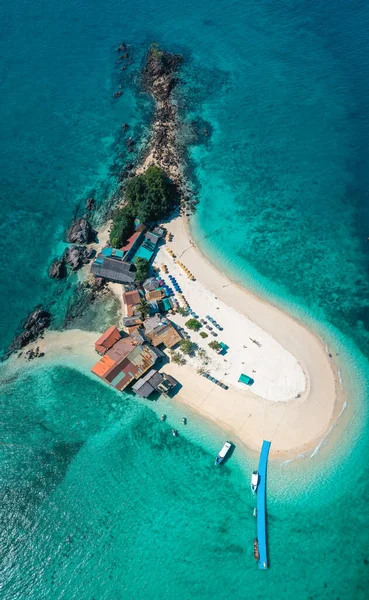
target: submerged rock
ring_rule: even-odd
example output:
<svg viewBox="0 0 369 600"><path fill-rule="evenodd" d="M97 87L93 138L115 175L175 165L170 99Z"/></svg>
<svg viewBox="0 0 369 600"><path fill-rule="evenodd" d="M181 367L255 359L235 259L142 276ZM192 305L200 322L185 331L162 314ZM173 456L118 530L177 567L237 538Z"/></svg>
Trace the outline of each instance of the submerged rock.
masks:
<svg viewBox="0 0 369 600"><path fill-rule="evenodd" d="M94 198L91 197L86 200L85 206L86 210L94 210L95 206L95 202Z"/></svg>
<svg viewBox="0 0 369 600"><path fill-rule="evenodd" d="M95 241L97 233L86 219L80 218L74 221L71 225L67 231L66 237L67 241L71 243L84 244L88 244Z"/></svg>

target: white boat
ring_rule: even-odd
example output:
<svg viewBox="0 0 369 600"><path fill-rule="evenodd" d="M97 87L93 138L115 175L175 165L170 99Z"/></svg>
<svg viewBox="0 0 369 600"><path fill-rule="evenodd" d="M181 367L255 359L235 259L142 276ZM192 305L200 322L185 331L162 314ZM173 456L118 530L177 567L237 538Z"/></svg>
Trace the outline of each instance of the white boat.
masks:
<svg viewBox="0 0 369 600"><path fill-rule="evenodd" d="M257 471L253 471L251 478L251 488L253 493L255 493L257 490L258 485L259 481L259 475Z"/></svg>
<svg viewBox="0 0 369 600"><path fill-rule="evenodd" d="M215 465L217 465L221 464L224 460L227 454L230 450L232 446L232 444L231 443L227 441L222 448L219 453L215 461Z"/></svg>

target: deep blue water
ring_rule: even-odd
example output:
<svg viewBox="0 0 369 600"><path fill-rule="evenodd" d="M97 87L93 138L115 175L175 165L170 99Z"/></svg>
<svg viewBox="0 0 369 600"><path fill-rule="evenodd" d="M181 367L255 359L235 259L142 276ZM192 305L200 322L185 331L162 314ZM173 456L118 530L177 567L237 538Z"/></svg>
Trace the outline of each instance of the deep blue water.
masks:
<svg viewBox="0 0 369 600"><path fill-rule="evenodd" d="M60 285L47 279L47 264L62 247L64 231L75 211L93 194L101 205L118 185L111 170L122 148L121 123L131 123L135 137L141 140L149 121L150 105L133 83L147 43L154 41L186 56L179 99L186 118L201 117L210 121L214 133L206 145L191 150L192 165L199 188L200 205L193 226L197 241L226 269L261 292L336 333L349 350L353 378L365 371L369 354L368 189L369 4L363 1L301 1L187 2L180 5L169 2L15 2L0 6L1 130L0 166L1 200L0 335L4 349L25 313L41 300L55 298ZM53 366L2 383L1 435L2 598L98 599L105 598L266 598L367 598L368 583L367 503L369 480L362 458L368 451L368 426L361 423L348 457L337 460L334 471L301 494L288 494L294 475L271 469L270 538L272 568L267 574L256 572L251 557L253 526L246 478L252 459L232 464L220 474L210 469L218 437L194 435L176 446L153 412L68 369ZM132 45L133 65L122 80L115 49L122 39ZM125 93L117 102L112 97L121 82ZM363 404L362 394L352 401Z"/></svg>

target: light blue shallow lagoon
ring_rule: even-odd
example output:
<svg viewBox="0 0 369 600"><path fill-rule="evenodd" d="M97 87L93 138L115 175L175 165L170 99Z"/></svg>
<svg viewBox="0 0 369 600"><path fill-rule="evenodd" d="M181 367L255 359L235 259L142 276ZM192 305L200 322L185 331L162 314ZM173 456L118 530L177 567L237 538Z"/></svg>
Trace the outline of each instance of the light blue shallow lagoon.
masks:
<svg viewBox="0 0 369 600"><path fill-rule="evenodd" d="M194 238L203 251L235 280L296 315L321 334L337 360L349 403L330 441L313 456L285 464L270 462L268 486L268 531L270 570L260 573L253 559L254 518L249 476L258 458L238 448L224 468L214 469L214 456L224 441L222 432L190 413L186 430L177 438L171 437L171 425L179 428L184 408L169 402L142 403L128 395L120 395L94 381L77 365L35 364L16 373L1 365L0 472L1 562L0 597L5 600L219 599L334 600L367 599L369 586L369 476L366 461L369 450L367 406L369 343L369 205L368 196L369 4L360 0L273 1L195 2L91 0L0 3L1 216L0 223L1 265L0 324L1 348L4 352L24 315L39 302L50 303L56 327L61 324L73 282L51 282L46 273L52 257L63 250L65 228L90 195L103 207L117 188L116 173L127 158L121 134L121 123L128 122L137 141L145 143L153 105L137 88L135 77L148 44L153 41L186 56L177 97L185 121L200 118L210 122L211 138L190 148L190 166L201 202L191 224ZM133 65L122 75L115 48L123 40L132 45ZM110 314L81 322L84 327L103 327ZM112 99L120 84L124 93L119 100ZM167 424L158 419L163 411L169 415Z"/></svg>

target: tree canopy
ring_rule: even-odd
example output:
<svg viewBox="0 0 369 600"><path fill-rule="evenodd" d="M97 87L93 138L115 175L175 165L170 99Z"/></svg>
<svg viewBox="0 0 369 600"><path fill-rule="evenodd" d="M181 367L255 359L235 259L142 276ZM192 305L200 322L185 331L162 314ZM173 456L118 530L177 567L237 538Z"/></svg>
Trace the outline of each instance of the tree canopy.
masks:
<svg viewBox="0 0 369 600"><path fill-rule="evenodd" d="M110 235L110 240L111 244L114 248L118 248L122 247L125 243L128 237L133 233L134 229L134 216L131 209L125 205L123 208L116 210L113 216L113 220L112 227Z"/></svg>
<svg viewBox="0 0 369 600"><path fill-rule="evenodd" d="M193 318L191 318L185 323L186 327L187 327L192 330L197 332L202 326L202 324L197 319Z"/></svg>
<svg viewBox="0 0 369 600"><path fill-rule="evenodd" d="M177 191L174 185L160 168L156 166L151 166L144 173L129 180L126 187L126 199L138 219L142 222L148 223L168 217L177 201Z"/></svg>
<svg viewBox="0 0 369 600"><path fill-rule="evenodd" d="M150 263L144 258L138 257L134 260L134 263L136 267L137 272L136 273L136 279L139 283L143 283L148 277L150 267Z"/></svg>
<svg viewBox="0 0 369 600"><path fill-rule="evenodd" d="M189 340L185 339L182 339L179 344L179 349L185 354L192 356L194 355L197 347L197 345Z"/></svg>
<svg viewBox="0 0 369 600"><path fill-rule="evenodd" d="M128 238L134 231L134 222L137 217L141 223L151 223L169 217L178 200L177 188L160 168L156 166L150 166L144 173L128 180L125 192L125 206L115 211L110 236L110 241L112 246L118 248L122 247Z"/></svg>

